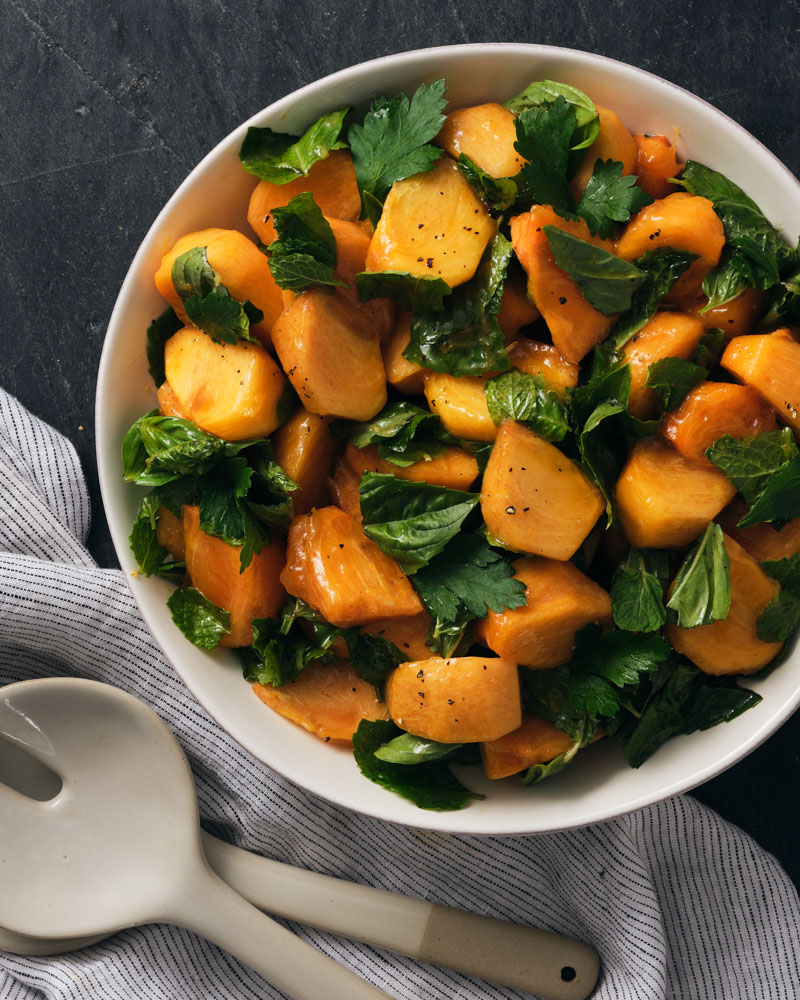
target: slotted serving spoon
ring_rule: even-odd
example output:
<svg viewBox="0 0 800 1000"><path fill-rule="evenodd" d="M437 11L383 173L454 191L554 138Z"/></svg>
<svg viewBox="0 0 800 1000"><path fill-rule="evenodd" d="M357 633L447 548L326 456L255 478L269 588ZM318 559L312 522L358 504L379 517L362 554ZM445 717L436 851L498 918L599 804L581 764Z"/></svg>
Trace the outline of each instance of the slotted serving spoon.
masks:
<svg viewBox="0 0 800 1000"><path fill-rule="evenodd" d="M193 930L233 954L296 1000L364 1000L387 996L256 910L244 897L272 913L539 995L544 1000L585 1000L595 985L600 961L591 947L569 938L318 875L249 854L200 832L194 784L185 756L166 725L142 702L111 686L69 677L20 682L0 689L0 946L38 955L80 947L124 928L152 922L172 923ZM45 768L26 765L29 754Z"/></svg>

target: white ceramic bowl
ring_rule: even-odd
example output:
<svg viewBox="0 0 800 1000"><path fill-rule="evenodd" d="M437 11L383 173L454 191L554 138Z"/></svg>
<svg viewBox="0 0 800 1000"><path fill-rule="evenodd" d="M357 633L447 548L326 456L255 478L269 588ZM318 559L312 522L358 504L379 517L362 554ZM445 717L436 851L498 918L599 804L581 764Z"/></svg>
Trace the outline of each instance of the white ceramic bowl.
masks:
<svg viewBox="0 0 800 1000"><path fill-rule="evenodd" d="M183 233L212 226L233 227L249 232L244 216L255 180L240 167L236 153L250 124L298 134L324 111L347 104L364 107L374 93L412 92L419 83L445 78L451 107L508 99L534 80L549 78L573 84L618 113L632 131L677 135L681 157L691 157L726 173L760 204L766 215L794 241L800 228L800 184L772 154L737 124L700 99L655 76L601 56L546 46L518 44L480 44L428 49L385 57L338 72L283 98L233 131L194 169L160 213L141 246L123 283L108 329L100 365L96 409L98 464L105 508L117 553L147 624L180 677L206 710L247 750L297 784L344 807L403 824L451 832L488 834L539 833L602 821L694 787L736 763L774 732L800 704L800 651L766 679L752 684L764 701L733 722L669 742L638 770L628 768L617 745L606 741L583 751L577 763L553 780L525 789L515 779L489 783L472 767L461 774L469 785L487 796L459 812L428 812L362 778L349 751L332 748L271 711L253 695L232 652L204 652L190 645L173 625L165 604L171 586L158 579L131 578L135 566L127 540L142 491L122 482L119 450L125 431L140 414L154 407L155 397L145 358L145 328L164 307L152 279L163 252Z"/></svg>

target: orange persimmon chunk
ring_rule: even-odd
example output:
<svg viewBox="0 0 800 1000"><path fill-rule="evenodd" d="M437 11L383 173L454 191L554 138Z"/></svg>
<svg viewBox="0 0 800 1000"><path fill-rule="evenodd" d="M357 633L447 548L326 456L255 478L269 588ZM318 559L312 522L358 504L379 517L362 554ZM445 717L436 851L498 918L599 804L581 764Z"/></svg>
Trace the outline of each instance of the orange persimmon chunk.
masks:
<svg viewBox="0 0 800 1000"><path fill-rule="evenodd" d="M231 613L231 634L223 638L220 645L234 647L250 645L252 641L252 620L256 618L277 617L285 597L285 592L279 578L284 562L285 550L283 539L276 534L271 542L254 555L248 567L240 573L240 547L231 545L202 531L200 524L199 506L183 506L183 527L187 573L192 585L203 593L208 600Z"/></svg>
<svg viewBox="0 0 800 1000"><path fill-rule="evenodd" d="M450 489L461 490L469 490L477 478L479 471L476 459L457 446L446 446L442 452L429 460L420 460L408 466L397 466L379 457L377 446L372 445L361 449L349 444L343 457L360 479L366 471L393 475L400 479L416 482L425 482Z"/></svg>
<svg viewBox="0 0 800 1000"><path fill-rule="evenodd" d="M575 222L564 220L548 205L540 205L510 220L511 237L515 253L528 276L528 293L547 324L555 346L569 361L577 363L594 347L606 337L614 319L605 315L590 304L566 272L557 266L544 229L545 225L551 225L571 235L605 249L614 250L611 242L592 237L584 220Z"/></svg>
<svg viewBox="0 0 800 1000"><path fill-rule="evenodd" d="M185 544L182 518L178 517L165 507L160 507L157 512L158 516L156 531L157 540L176 561L184 561L186 548Z"/></svg>
<svg viewBox="0 0 800 1000"><path fill-rule="evenodd" d="M456 160L463 153L481 169L495 178L509 177L518 174L526 161L515 151L516 133L513 113L498 103L489 103L462 108L451 112L447 115L445 123L434 141Z"/></svg>
<svg viewBox="0 0 800 1000"><path fill-rule="evenodd" d="M568 360L554 345L541 343L521 336L507 354L513 367L529 375L542 377L547 387L563 398L569 388L577 387L580 370L578 365Z"/></svg>
<svg viewBox="0 0 800 1000"><path fill-rule="evenodd" d="M700 339L704 332L703 323L696 317L678 312L658 312L628 341L623 350L623 359L631 365L631 388L628 409L631 414L640 419L647 419L653 416L659 405L658 398L653 390L645 385L649 366L659 360L669 357L691 360L695 355Z"/></svg>
<svg viewBox="0 0 800 1000"><path fill-rule="evenodd" d="M432 372L425 377L424 390L431 411L438 415L445 429L456 437L468 440L488 442L495 440L497 428L489 412L484 388L488 375L459 377L443 372Z"/></svg>
<svg viewBox="0 0 800 1000"><path fill-rule="evenodd" d="M336 464L333 476L329 478L328 484L332 501L338 507L360 523L362 518L359 489L361 476L344 460L340 459Z"/></svg>
<svg viewBox="0 0 800 1000"><path fill-rule="evenodd" d="M773 430L777 427L773 411L755 391L746 386L727 383L703 382L690 392L678 408L665 416L659 430L683 456L711 464L705 456L706 449L724 435L740 438Z"/></svg>
<svg viewBox="0 0 800 1000"><path fill-rule="evenodd" d="M730 341L721 359L721 364L736 377L759 393L774 409L779 420L800 433L800 345L788 329L782 329L768 334L736 337Z"/></svg>
<svg viewBox="0 0 800 1000"><path fill-rule="evenodd" d="M399 665L388 678L386 689L386 701L390 716L402 728L415 735L445 743L467 743L493 740L517 728L521 722L521 699L517 664L511 660L476 656L446 659L433 657Z"/></svg>
<svg viewBox="0 0 800 1000"><path fill-rule="evenodd" d="M730 563L731 601L727 619L694 628L683 628L676 625L666 625L666 637L678 652L686 656L705 673L716 675L751 673L764 667L779 653L783 646L781 642L764 643L757 636L757 622L761 613L780 590L778 582L766 574L755 559L730 537L724 535L724 542Z"/></svg>
<svg viewBox="0 0 800 1000"><path fill-rule="evenodd" d="M507 419L499 427L496 440L484 473L481 494L481 507L488 532L502 544L514 550L561 560L569 560L588 535L606 506L598 488L590 482L580 468L553 445L519 423Z"/></svg>
<svg viewBox="0 0 800 1000"><path fill-rule="evenodd" d="M303 669L296 679L279 687L254 683L253 690L262 701L281 715L325 740L350 743L361 720L377 721L388 719L388 711L384 702L379 701L372 685L358 678L352 665L343 659L327 663L313 662Z"/></svg>
<svg viewBox="0 0 800 1000"><path fill-rule="evenodd" d="M273 439L275 458L288 476L298 484L299 489L292 493L295 514L305 513L313 507L326 505L328 501L328 490L327 481L332 465L338 442L330 435L330 428L333 418L310 413L301 407L279 428Z"/></svg>
<svg viewBox="0 0 800 1000"><path fill-rule="evenodd" d="M750 333L763 308L765 295L763 291L748 287L733 299L723 304L704 311L704 307L708 304L708 299L704 296L695 303L688 307L687 311L700 319L706 329L721 329L727 340Z"/></svg>
<svg viewBox="0 0 800 1000"><path fill-rule="evenodd" d="M749 509L743 500L737 497L716 519L726 534L732 538L759 562L779 560L789 558L800 552L800 518L795 518L779 528L770 523L761 522L742 528L737 527L738 522L744 517Z"/></svg>
<svg viewBox="0 0 800 1000"><path fill-rule="evenodd" d="M634 174L637 163L637 145L634 137L614 112L601 106L597 106L599 121L599 132L594 142L588 149L581 164L571 182L570 187L575 198L579 199L592 176L597 160L611 160L622 163L622 175Z"/></svg>
<svg viewBox="0 0 800 1000"><path fill-rule="evenodd" d="M372 325L381 342L387 337L393 328L395 315L395 303L386 298L375 298L361 303L359 298L355 280L356 274L366 269L366 258L371 240L371 232L364 224L328 218L337 245L337 263L334 272L334 276L345 282L348 287L340 290L340 294L349 299L352 304L361 311Z"/></svg>
<svg viewBox="0 0 800 1000"><path fill-rule="evenodd" d="M431 656L429 634L431 619L427 612L406 618L390 618L377 620L362 627L360 632L384 638L395 644L408 660L416 660L425 659Z"/></svg>
<svg viewBox="0 0 800 1000"><path fill-rule="evenodd" d="M516 337L521 328L535 322L539 317L539 311L529 298L527 293L526 284L518 274L511 274L504 282L500 308L496 318L507 343Z"/></svg>
<svg viewBox="0 0 800 1000"><path fill-rule="evenodd" d="M655 199L661 199L675 191L675 186L670 181L677 176L681 168L677 160L677 150L671 141L663 135L638 134L633 137L637 147L635 171L639 186Z"/></svg>
<svg viewBox="0 0 800 1000"><path fill-rule="evenodd" d="M384 342L382 349L387 381L401 393L412 395L421 395L424 390L424 382L428 369L406 359L403 353L411 342L411 313L403 310L394 329Z"/></svg>
<svg viewBox="0 0 800 1000"><path fill-rule="evenodd" d="M407 617L421 613L423 609L419 599L399 565L364 534L359 523L338 507L330 506L294 518L289 529L286 566L281 574L281 583L291 595L300 598L319 611L328 622L339 627L360 625L383 618Z"/></svg>
<svg viewBox="0 0 800 1000"><path fill-rule="evenodd" d="M568 661L573 650L575 633L589 623L611 624L611 605L608 593L578 570L572 563L541 558L523 558L514 562L515 578L525 583L527 605L499 613L490 610L485 620L478 622L477 634L486 645L500 656L512 659L522 665L535 669L555 667Z"/></svg>
<svg viewBox="0 0 800 1000"><path fill-rule="evenodd" d="M480 747L483 766L487 777L494 780L510 776L528 768L535 764L547 763L571 748L574 741L565 733L560 731L548 720L523 714L521 727L494 740L483 742Z"/></svg>
<svg viewBox="0 0 800 1000"><path fill-rule="evenodd" d="M637 441L616 485L616 499L621 525L630 544L643 548L679 548L690 544L731 500L737 491L721 472L709 464L686 458L680 454L662 437Z"/></svg>

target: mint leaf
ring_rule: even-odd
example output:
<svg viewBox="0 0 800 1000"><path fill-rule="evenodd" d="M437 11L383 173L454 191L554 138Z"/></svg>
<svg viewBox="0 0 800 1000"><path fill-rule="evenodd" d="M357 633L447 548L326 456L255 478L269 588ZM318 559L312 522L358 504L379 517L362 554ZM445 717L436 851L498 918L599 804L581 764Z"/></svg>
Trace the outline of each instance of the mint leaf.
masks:
<svg viewBox="0 0 800 1000"><path fill-rule="evenodd" d="M761 568L780 583L783 590L788 592L800 598L800 552L789 557L778 560L765 561L761 563Z"/></svg>
<svg viewBox="0 0 800 1000"><path fill-rule="evenodd" d="M757 623L757 638L764 642L783 642L792 636L800 623L800 597L782 589L770 602L759 616Z"/></svg>
<svg viewBox="0 0 800 1000"><path fill-rule="evenodd" d="M733 253L729 247L724 247L719 262L705 277L702 284L702 290L708 301L698 312L701 314L728 303L739 295L747 286L747 280L737 267Z"/></svg>
<svg viewBox="0 0 800 1000"><path fill-rule="evenodd" d="M449 744L437 742L407 733L403 733L378 748L373 754L381 761L404 765L416 765L425 761L438 760L451 755L461 748L464 744Z"/></svg>
<svg viewBox="0 0 800 1000"><path fill-rule="evenodd" d="M157 523L157 508L147 501L145 496L133 525L129 539L129 545L136 561L138 574L144 576L150 576L158 572L161 567L169 557L167 550L159 543L156 535Z"/></svg>
<svg viewBox="0 0 800 1000"><path fill-rule="evenodd" d="M445 90L444 80L438 80L428 86L421 84L410 101L406 95L400 94L390 99L379 95L375 97L362 125L353 125L349 130L347 136L353 158L358 186L362 196L362 217L368 217L375 225L380 215L380 208L394 182L430 170L441 155L442 150L429 144L444 124Z"/></svg>
<svg viewBox="0 0 800 1000"><path fill-rule="evenodd" d="M429 313L442 311L444 307L444 297L451 295L451 288L443 279L417 276L407 272L391 271L380 271L376 272L359 272L355 278L360 301L367 301L376 298L390 298L403 308L413 313L418 312Z"/></svg>
<svg viewBox="0 0 800 1000"><path fill-rule="evenodd" d="M708 329L701 337L696 350L695 362L708 370L714 367L719 361L725 346L725 334L723 330L718 328Z"/></svg>
<svg viewBox="0 0 800 1000"><path fill-rule="evenodd" d="M666 413L678 408L690 391L706 379L708 373L703 366L675 357L666 357L649 364L645 386L653 389L663 404Z"/></svg>
<svg viewBox="0 0 800 1000"><path fill-rule="evenodd" d="M180 587L171 594L167 601L167 606L174 622L188 640L201 649L212 649L218 646L224 636L231 634L230 619L230 612L216 606L194 587Z"/></svg>
<svg viewBox="0 0 800 1000"><path fill-rule="evenodd" d="M194 247L178 256L173 263L171 271L171 280L176 291L183 301L195 295L202 298L214 291L219 286L220 282L216 273L207 261L207 247Z"/></svg>
<svg viewBox="0 0 800 1000"><path fill-rule="evenodd" d="M182 327L183 322L170 306L149 324L146 335L146 354L148 362L148 370L156 386L160 387L166 379L164 364L164 349L167 340Z"/></svg>
<svg viewBox="0 0 800 1000"><path fill-rule="evenodd" d="M521 175L528 189L533 202L552 206L556 213L567 219L577 219L574 204L568 181L573 136L577 127L577 118L574 108L560 95L553 100L521 111L515 119L517 139L513 147L528 161L522 168Z"/></svg>
<svg viewBox="0 0 800 1000"><path fill-rule="evenodd" d="M563 771L574 758L578 751L585 744L582 734L566 752L558 755L549 762L532 764L521 777L521 783L526 786L536 784Z"/></svg>
<svg viewBox="0 0 800 1000"><path fill-rule="evenodd" d="M289 600L284 607L281 619L258 618L253 620L253 645L240 650L245 679L250 683L257 683L279 687L295 679L308 664L315 660L329 661L335 657L331 647L334 639L342 634L342 630L324 623L304 603ZM308 632L292 628L298 617L306 618L309 612L315 627Z"/></svg>
<svg viewBox="0 0 800 1000"><path fill-rule="evenodd" d="M487 381L484 386L488 409L494 423L498 425L506 418L524 423L548 441L562 441L570 430L566 408L558 394L549 389L541 376L532 376L516 369Z"/></svg>
<svg viewBox="0 0 800 1000"><path fill-rule="evenodd" d="M703 535L686 556L675 578L667 607L676 612L678 626L686 628L693 628L728 618L731 598L730 565L721 527L714 522L707 526Z"/></svg>
<svg viewBox="0 0 800 1000"><path fill-rule="evenodd" d="M297 292L316 285L347 287L346 283L334 276L337 259L336 241L330 225L323 215L310 192L304 192L293 198L286 206L274 208L272 214L277 237L266 249L271 273L279 287Z"/></svg>
<svg viewBox="0 0 800 1000"><path fill-rule="evenodd" d="M346 148L346 144L339 139L344 119L349 109L345 107L328 113L311 125L301 137L275 132L269 128L249 127L239 152L240 163L246 171L269 183L281 185L307 175L315 163L327 157L332 150Z"/></svg>
<svg viewBox="0 0 800 1000"><path fill-rule="evenodd" d="M390 404L369 422L352 425L349 437L349 443L360 449L376 444L379 457L399 467L406 467L417 462L429 460L442 453L447 444L457 441L444 429L437 415L407 400Z"/></svg>
<svg viewBox="0 0 800 1000"><path fill-rule="evenodd" d="M208 261L206 247L194 247L177 257L173 263L171 274L172 283L183 302L188 317L192 323L217 342L236 344L239 339L256 340L250 332L250 324L263 320L263 314L248 302L239 302L231 297Z"/></svg>
<svg viewBox="0 0 800 1000"><path fill-rule="evenodd" d="M800 454L791 429L785 428L742 438L735 438L730 435L725 435L715 441L706 451L706 455L723 473L742 495L751 508L765 493L776 475L783 470ZM743 522L754 523L750 518L751 511L739 525L744 526Z"/></svg>
<svg viewBox="0 0 800 1000"><path fill-rule="evenodd" d="M610 592L613 618L617 628L633 632L656 632L665 624L667 616L664 601L664 590L669 574L669 558L667 552L659 550L642 550L631 548L615 575Z"/></svg>
<svg viewBox="0 0 800 1000"><path fill-rule="evenodd" d="M482 374L487 371L509 369L510 363L504 345L504 337L496 318L499 311L506 271L512 255L512 248L509 241L498 232L490 243L473 278L455 289L447 302L446 311L436 315L415 312L412 320L410 344L402 354L406 359L435 371L444 371L458 376Z"/></svg>
<svg viewBox="0 0 800 1000"><path fill-rule="evenodd" d="M446 489L423 482L408 482L386 474L366 473L362 478L359 489L364 531L382 550L400 563L407 573L413 573L437 555L458 532L465 518L479 504L479 494Z"/></svg>
<svg viewBox="0 0 800 1000"><path fill-rule="evenodd" d="M519 194L519 187L516 179L512 177L496 178L479 167L466 154L461 153L458 158L458 165L475 192L482 201L493 211L497 213L504 212L513 206Z"/></svg>
<svg viewBox="0 0 800 1000"><path fill-rule="evenodd" d="M631 308L634 292L645 280L645 272L608 251L571 235L552 225L547 225L543 227L558 267L567 272L590 304L605 315L620 313Z"/></svg>
<svg viewBox="0 0 800 1000"><path fill-rule="evenodd" d="M623 163L610 160L602 161L598 159L594 166L593 173L576 208L577 212L587 223L591 234L606 239L613 235L615 223L629 222L631 216L647 205L653 203L653 198L638 186L636 175L622 175Z"/></svg>
<svg viewBox="0 0 800 1000"><path fill-rule="evenodd" d="M753 504L747 514L738 523L737 527L742 528L760 522L785 522L800 516L800 455L797 455L776 471L765 487L764 491Z"/></svg>
<svg viewBox="0 0 800 1000"><path fill-rule="evenodd" d="M572 144L571 148L576 151L587 148L593 144L599 133L600 125L598 112L594 104L586 94L578 89L556 81L545 80L531 83L523 92L505 102L504 106L516 115L531 108L538 108L556 101L559 97L570 106L575 116L575 127L571 138Z"/></svg>

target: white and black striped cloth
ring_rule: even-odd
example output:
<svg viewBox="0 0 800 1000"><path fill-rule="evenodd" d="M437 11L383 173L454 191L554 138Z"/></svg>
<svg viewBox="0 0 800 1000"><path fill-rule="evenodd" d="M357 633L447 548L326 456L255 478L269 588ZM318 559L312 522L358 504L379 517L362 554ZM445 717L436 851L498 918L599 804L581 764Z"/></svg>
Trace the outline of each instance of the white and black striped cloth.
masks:
<svg viewBox="0 0 800 1000"><path fill-rule="evenodd" d="M215 834L250 849L310 869L570 934L595 944L604 962L596 1000L786 1000L800 995L800 908L796 891L776 861L741 831L685 796L592 828L539 837L499 839L421 833L342 811L294 787L243 751L202 711L169 668L141 620L120 571L98 569L84 547L90 516L86 487L72 445L0 391L0 684L35 677L70 674L114 683L153 706L177 734L194 771L204 825ZM38 1000L42 997L101 1000L186 1000L278 998L279 992L224 953L187 932L161 925L124 932L84 951L55 958L26 958L0 952L0 999ZM297 926L298 933L396 998L467 1000L509 998L519 994Z"/></svg>

